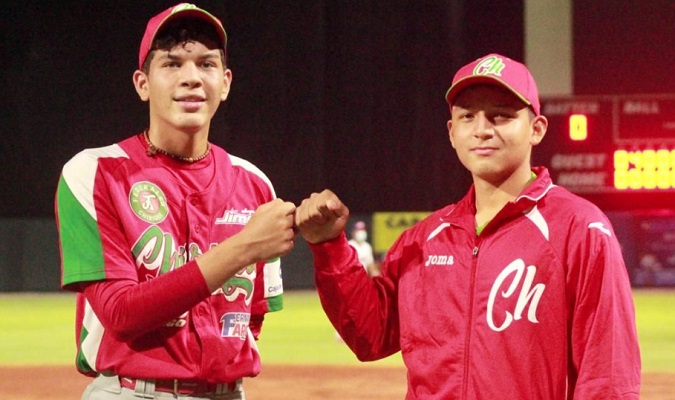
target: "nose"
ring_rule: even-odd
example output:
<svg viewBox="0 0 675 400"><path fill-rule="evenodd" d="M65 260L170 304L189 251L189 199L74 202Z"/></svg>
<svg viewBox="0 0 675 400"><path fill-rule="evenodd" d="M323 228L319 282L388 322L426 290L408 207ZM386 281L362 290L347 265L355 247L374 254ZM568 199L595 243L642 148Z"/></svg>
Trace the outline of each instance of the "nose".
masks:
<svg viewBox="0 0 675 400"><path fill-rule="evenodd" d="M201 84L201 77L200 72L198 67L195 63L191 62L187 62L182 65L181 70L181 84L185 86L192 87L196 86Z"/></svg>
<svg viewBox="0 0 675 400"><path fill-rule="evenodd" d="M490 119L486 115L483 111L477 113L475 117L476 125L475 136L482 139L486 139L494 136L494 125Z"/></svg>

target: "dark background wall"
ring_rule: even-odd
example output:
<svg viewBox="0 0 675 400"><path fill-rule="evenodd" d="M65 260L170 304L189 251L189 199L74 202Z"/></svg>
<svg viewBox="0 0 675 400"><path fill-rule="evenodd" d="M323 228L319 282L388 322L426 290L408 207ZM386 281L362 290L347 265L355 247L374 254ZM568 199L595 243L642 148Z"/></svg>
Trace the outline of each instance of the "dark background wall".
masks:
<svg viewBox="0 0 675 400"><path fill-rule="evenodd" d="M675 47L672 42L675 37L675 0L573 0L573 14L574 94L578 95L675 93L675 76L670 65L675 62Z"/></svg>
<svg viewBox="0 0 675 400"><path fill-rule="evenodd" d="M445 92L456 69L468 61L493 51L524 60L523 2L508 0L388 1L278 1L216 0L194 2L220 16L229 34L229 64L234 76L232 91L213 122L211 141L253 162L269 175L280 197L297 203L310 193L329 186L344 198L354 212L432 210L459 198L468 187L471 179L460 165L447 141ZM44 272L45 259L50 269L39 288L58 288L58 262L53 215L53 195L62 165L80 149L111 144L147 127L147 110L133 90L131 76L136 67L138 45L148 18L174 3L163 1L131 1L97 2L77 0L56 3L31 0L4 0L0 12L2 89L0 117L3 191L0 197L2 267L0 290L37 289L25 284L26 268ZM674 66L675 4L672 0L627 1L581 0L573 3L574 31L574 92L580 94L675 93Z"/></svg>

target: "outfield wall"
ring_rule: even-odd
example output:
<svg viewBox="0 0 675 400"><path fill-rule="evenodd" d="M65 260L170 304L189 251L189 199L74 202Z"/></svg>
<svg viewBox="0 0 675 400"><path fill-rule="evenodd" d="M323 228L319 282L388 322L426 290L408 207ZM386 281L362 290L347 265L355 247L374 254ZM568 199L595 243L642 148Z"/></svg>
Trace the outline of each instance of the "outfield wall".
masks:
<svg viewBox="0 0 675 400"><path fill-rule="evenodd" d="M54 219L0 219L0 292L16 292L25 291L40 292L59 291L60 271L58 241L58 236ZM284 285L286 289L309 289L314 288L313 268L311 262L311 253L306 243L301 239L296 241L295 249L288 255L282 259Z"/></svg>
<svg viewBox="0 0 675 400"><path fill-rule="evenodd" d="M53 219L17 219L0 220L0 292L13 292L28 291L39 292L58 291L60 271L56 225ZM637 287L656 286L675 287L675 210L654 210L641 212L613 212L608 214L621 245L633 286ZM377 213L373 215L352 215L351 224L361 219L367 223L370 241L376 244L376 250L397 237L401 230L420 218L421 213ZM284 285L286 289L314 289L314 282L311 253L305 241L298 239L294 250L282 259Z"/></svg>

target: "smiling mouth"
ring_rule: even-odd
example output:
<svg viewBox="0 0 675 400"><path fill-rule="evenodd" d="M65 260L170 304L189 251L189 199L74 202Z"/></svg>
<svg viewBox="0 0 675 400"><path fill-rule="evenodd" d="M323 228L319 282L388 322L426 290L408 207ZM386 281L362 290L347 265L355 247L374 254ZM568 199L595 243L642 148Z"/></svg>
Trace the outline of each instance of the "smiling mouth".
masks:
<svg viewBox="0 0 675 400"><path fill-rule="evenodd" d="M497 151L497 148L493 147L475 147L477 148L472 148L470 151L475 154L482 155L488 155L493 153Z"/></svg>
<svg viewBox="0 0 675 400"><path fill-rule="evenodd" d="M197 97L185 97L183 98L177 98L176 101L181 102L194 103L199 102L203 102L207 100L205 98Z"/></svg>
<svg viewBox="0 0 675 400"><path fill-rule="evenodd" d="M176 99L177 104L179 104L182 110L188 112L196 112L202 109L202 108L206 103L206 99L199 97L187 97L183 98Z"/></svg>

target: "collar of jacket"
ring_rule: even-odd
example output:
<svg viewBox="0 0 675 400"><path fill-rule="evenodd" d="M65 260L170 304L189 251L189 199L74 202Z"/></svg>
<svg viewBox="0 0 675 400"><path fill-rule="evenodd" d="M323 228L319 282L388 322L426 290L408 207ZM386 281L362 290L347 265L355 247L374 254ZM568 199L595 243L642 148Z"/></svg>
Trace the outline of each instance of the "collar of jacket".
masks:
<svg viewBox="0 0 675 400"><path fill-rule="evenodd" d="M552 182L547 168L543 167L533 167L532 170L537 176L535 180L525 188L515 200L506 204L488 225L494 222L513 218L522 215L530 210L547 194L549 190L555 186ZM475 231L475 215L476 211L475 198L475 187L472 185L466 195L457 203L446 212L441 218L445 222Z"/></svg>

